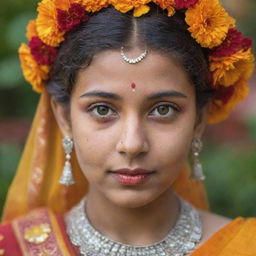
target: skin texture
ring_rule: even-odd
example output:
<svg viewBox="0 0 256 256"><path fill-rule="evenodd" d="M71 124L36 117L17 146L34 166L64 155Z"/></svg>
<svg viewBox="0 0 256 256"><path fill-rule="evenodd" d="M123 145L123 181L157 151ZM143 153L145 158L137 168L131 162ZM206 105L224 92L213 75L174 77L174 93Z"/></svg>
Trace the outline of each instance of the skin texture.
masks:
<svg viewBox="0 0 256 256"><path fill-rule="evenodd" d="M172 186L189 155L192 139L201 137L206 126L207 108L199 112L196 111L195 96L195 90L182 67L173 59L161 53L150 51L145 59L136 65L132 65L123 61L119 51L109 50L96 55L89 67L79 72L76 84L72 92L70 108L65 108L52 99L52 105L57 121L64 136L68 135L74 140L75 150L80 166L89 183L88 204L86 210L91 222L100 232L113 239L120 242L135 245L144 245L156 242L163 238L174 225L179 213L179 205L177 197L172 191ZM130 186L120 184L109 171L125 167L132 169L140 167L155 172L146 182L140 185ZM84 95L95 90L117 94L122 99L113 99ZM184 96L167 96L155 99L146 99L150 95L165 91L176 91ZM126 54L131 58L138 56L142 49L135 48ZM136 93L131 88L131 83L136 83ZM95 105L105 105L100 108Z"/></svg>

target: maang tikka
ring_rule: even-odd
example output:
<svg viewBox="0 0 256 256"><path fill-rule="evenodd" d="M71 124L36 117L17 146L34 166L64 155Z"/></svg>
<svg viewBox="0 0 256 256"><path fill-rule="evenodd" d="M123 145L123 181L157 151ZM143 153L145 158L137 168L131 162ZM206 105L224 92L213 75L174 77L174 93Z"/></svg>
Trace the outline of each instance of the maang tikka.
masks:
<svg viewBox="0 0 256 256"><path fill-rule="evenodd" d="M124 52L124 47L121 47L121 56L124 61L130 64L134 64L138 63L143 60L146 56L148 52L148 51L146 48L145 50L141 55L136 58L133 59L126 56Z"/></svg>
<svg viewBox="0 0 256 256"><path fill-rule="evenodd" d="M192 172L190 178L192 180L200 181L201 180L205 180L205 175L203 174L203 170L202 165L200 162L199 158L199 154L202 150L203 144L200 138L194 138L192 141Z"/></svg>
<svg viewBox="0 0 256 256"><path fill-rule="evenodd" d="M73 176L71 164L70 162L71 158L71 153L73 149L74 143L73 145L73 141L70 137L66 136L65 136L62 141L63 148L66 155L66 159L62 174L61 179L60 177L59 183L68 186L74 184L75 184L75 182Z"/></svg>

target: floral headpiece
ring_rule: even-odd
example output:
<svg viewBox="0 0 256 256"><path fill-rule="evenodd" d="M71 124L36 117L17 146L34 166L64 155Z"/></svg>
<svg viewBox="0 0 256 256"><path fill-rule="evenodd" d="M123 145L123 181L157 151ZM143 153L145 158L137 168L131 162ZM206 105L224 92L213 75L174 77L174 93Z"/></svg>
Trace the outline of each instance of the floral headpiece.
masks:
<svg viewBox="0 0 256 256"><path fill-rule="evenodd" d="M235 27L235 20L229 16L220 4L219 0L42 0L38 5L38 15L36 19L29 22L27 29L27 37L29 41L28 45L23 43L20 48L19 52L23 73L27 81L32 84L33 89L39 93L43 91L45 84L49 78L51 69L57 56L60 44L65 40L65 34L79 26L81 22L85 22L89 19L91 14L111 6L123 13L133 10L134 17L139 17L149 12L150 8L149 3L153 3L159 6L166 11L168 16L174 15L176 11L181 10L185 12L185 20L188 26L188 30L193 38L204 48L209 48L209 66L212 82L211 86L215 91L215 96L210 106L208 123L216 123L226 119L231 111L237 103L245 98L249 94L248 78L252 75L254 67L254 58L252 52L252 42L250 38L245 38Z"/></svg>

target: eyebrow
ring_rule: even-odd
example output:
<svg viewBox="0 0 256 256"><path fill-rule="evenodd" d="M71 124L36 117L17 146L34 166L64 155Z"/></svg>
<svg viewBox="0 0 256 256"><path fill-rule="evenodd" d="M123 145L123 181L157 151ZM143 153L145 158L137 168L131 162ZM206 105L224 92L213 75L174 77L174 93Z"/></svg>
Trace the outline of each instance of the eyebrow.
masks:
<svg viewBox="0 0 256 256"><path fill-rule="evenodd" d="M103 91L95 90L94 91L88 92L80 96L80 98L85 97L98 97L110 99L117 100L122 100L122 97L114 93L107 92ZM147 100L153 100L166 97L174 97L183 98L187 98L187 96L180 92L178 92L173 90L171 91L166 91L155 93L152 94L147 97Z"/></svg>

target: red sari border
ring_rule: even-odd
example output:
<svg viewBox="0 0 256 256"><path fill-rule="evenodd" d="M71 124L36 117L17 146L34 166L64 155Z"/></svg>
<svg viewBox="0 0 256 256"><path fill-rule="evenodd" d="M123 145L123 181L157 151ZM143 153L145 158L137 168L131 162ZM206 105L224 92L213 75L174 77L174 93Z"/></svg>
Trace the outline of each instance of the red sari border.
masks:
<svg viewBox="0 0 256 256"><path fill-rule="evenodd" d="M7 224L4 224L0 225L0 255L7 256L22 256L22 251L21 253L20 247L16 239L11 223Z"/></svg>

